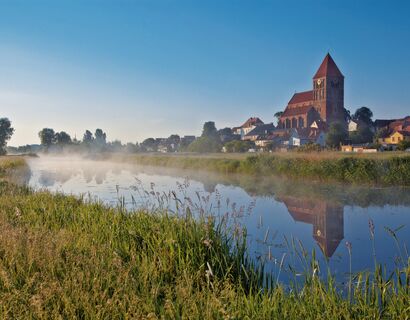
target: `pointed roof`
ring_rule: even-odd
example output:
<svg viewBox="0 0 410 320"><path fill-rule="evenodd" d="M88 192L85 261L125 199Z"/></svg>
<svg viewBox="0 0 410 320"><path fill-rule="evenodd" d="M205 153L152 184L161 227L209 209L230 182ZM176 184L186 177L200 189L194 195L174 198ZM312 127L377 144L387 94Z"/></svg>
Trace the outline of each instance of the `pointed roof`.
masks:
<svg viewBox="0 0 410 320"><path fill-rule="evenodd" d="M307 114L312 109L314 109L312 105L308 105L310 106L293 107L291 108L287 107L281 117L287 117L303 115Z"/></svg>
<svg viewBox="0 0 410 320"><path fill-rule="evenodd" d="M318 70L314 76L313 79L322 78L320 77L330 76L343 77L343 75L340 71L333 59L330 55L328 52Z"/></svg>
<svg viewBox="0 0 410 320"><path fill-rule="evenodd" d="M248 119L240 128L245 128L253 126L263 125L264 123L260 118L256 117L252 117Z"/></svg>
<svg viewBox="0 0 410 320"><path fill-rule="evenodd" d="M313 101L313 90L308 91L300 92L294 94L288 104L294 104L308 102Z"/></svg>

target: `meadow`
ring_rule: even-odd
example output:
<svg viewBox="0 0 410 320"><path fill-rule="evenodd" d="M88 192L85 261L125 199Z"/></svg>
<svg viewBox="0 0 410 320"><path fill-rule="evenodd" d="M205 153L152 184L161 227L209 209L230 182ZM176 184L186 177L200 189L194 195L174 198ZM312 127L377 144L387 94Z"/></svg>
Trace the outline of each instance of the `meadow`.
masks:
<svg viewBox="0 0 410 320"><path fill-rule="evenodd" d="M122 156L122 155L113 156L112 159L143 165L159 166L185 169L204 170L225 174L231 174L235 173L262 176L276 175L311 181L333 181L351 184L360 184L392 186L410 186L410 155L404 152L368 154L346 154L338 152L329 152L307 153L290 152L288 153L256 154L252 155L246 154L210 154L206 155L198 154L147 154Z"/></svg>
<svg viewBox="0 0 410 320"><path fill-rule="evenodd" d="M0 186L0 315L1 319L74 319L302 319L410 319L410 261L408 255L404 257L393 274L385 274L382 267L375 261L375 270L348 275L348 284L338 284L326 270L320 270L314 253L298 252L306 267L300 282L285 287L275 278L265 274L262 267L250 261L246 253L246 230L233 230L206 213L195 219L188 208L182 206L183 200L170 195L168 200L182 203L179 215L160 209L140 209L133 212L126 211L120 203L114 208L87 199L46 192L36 192L24 186L18 186L2 179ZM20 158L0 158L0 171L4 178L19 168L24 169L24 160ZM347 243L347 251L353 249Z"/></svg>

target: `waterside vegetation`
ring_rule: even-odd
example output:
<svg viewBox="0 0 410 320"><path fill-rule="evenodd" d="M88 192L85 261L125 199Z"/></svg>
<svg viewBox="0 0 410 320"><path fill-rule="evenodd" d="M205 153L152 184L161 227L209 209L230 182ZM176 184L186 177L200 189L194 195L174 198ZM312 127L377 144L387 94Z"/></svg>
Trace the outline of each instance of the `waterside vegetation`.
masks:
<svg viewBox="0 0 410 320"><path fill-rule="evenodd" d="M319 270L315 256L302 255L306 261L306 271L300 285L289 288L282 286L278 277L265 277L262 269L248 259L246 252L246 231L231 232L214 218L205 214L195 218L187 207L177 215L164 210L140 209L134 212L126 212L121 204L114 208L79 198L46 192L34 192L26 187L19 187L2 180L0 186L0 314L1 318L67 318L91 319L95 318L124 319L128 318L149 319L318 319L408 319L410 315L410 269L408 257L404 257L394 275L385 275L376 263L375 272L350 275L348 286L337 285L331 276L323 277L326 271ZM8 159L0 161L0 167L11 166ZM170 195L168 201L181 202ZM347 245L349 252L353 249Z"/></svg>
<svg viewBox="0 0 410 320"><path fill-rule="evenodd" d="M206 170L226 174L236 173L263 176L276 175L300 179L323 181L333 181L354 184L365 184L395 186L410 186L410 155L405 153L398 153L374 155L349 155L333 152L323 152L321 153L279 153L232 157L219 155L202 157L188 154L182 155L134 155L113 157L113 159L144 165L200 170Z"/></svg>

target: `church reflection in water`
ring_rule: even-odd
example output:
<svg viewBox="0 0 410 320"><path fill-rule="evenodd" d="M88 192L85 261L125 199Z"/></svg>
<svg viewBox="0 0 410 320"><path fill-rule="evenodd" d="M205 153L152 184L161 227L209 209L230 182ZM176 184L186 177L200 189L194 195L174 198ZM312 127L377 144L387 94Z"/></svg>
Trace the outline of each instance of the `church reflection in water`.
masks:
<svg viewBox="0 0 410 320"><path fill-rule="evenodd" d="M330 258L333 255L344 236L344 223L343 206L336 203L330 203L323 200L304 199L288 196L282 196L277 199L285 204L290 214L295 221L311 224L313 227L313 238L315 239L325 256Z"/></svg>

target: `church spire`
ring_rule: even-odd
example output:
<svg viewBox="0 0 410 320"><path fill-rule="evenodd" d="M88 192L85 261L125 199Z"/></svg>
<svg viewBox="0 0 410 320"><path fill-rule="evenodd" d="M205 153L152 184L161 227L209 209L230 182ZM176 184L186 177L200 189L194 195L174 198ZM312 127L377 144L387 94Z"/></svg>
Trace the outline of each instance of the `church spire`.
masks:
<svg viewBox="0 0 410 320"><path fill-rule="evenodd" d="M335 77L343 77L343 76L333 59L328 52L322 63L313 78L314 79L330 76Z"/></svg>

